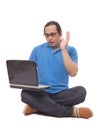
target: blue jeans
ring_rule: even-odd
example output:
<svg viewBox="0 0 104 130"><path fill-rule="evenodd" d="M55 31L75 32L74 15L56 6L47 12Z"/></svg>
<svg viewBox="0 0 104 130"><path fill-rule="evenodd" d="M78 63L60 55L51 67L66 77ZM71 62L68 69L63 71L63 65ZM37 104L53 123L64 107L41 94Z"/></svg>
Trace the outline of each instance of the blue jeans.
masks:
<svg viewBox="0 0 104 130"><path fill-rule="evenodd" d="M86 95L86 91L84 87L80 86L78 86L68 89L62 91L54 94L50 94L44 91L36 91L38 92L32 91L22 90L21 95L21 100L25 103L31 106L31 107L36 109L41 112L52 116L59 117L68 117L72 116L72 114L74 106L78 104L83 102L85 99Z"/></svg>

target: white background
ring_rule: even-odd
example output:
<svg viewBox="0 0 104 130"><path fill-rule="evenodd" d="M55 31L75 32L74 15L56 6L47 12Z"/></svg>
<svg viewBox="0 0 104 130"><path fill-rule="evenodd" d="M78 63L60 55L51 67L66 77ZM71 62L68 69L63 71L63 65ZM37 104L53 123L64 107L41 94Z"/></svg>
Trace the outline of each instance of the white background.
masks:
<svg viewBox="0 0 104 130"><path fill-rule="evenodd" d="M103 59L104 53L103 49L104 39L104 7L103 0L42 0L1 0L0 3L0 121L1 121L0 125L0 129L23 130L23 129L28 130L33 130L37 128L38 130L45 129L43 130L54 129L60 129L65 130L69 129L76 130L76 129L81 130L95 129L99 130L104 128L102 121L104 117L104 103L103 99L104 99L103 89L104 83L103 84L104 64ZM94 111L94 116L88 120L83 119L67 118L61 118L49 117L38 115L24 116L22 112L25 104L21 101L20 94L21 90L13 89L9 88L8 79L6 67L6 59L28 59L30 54L33 47L46 41L43 35L43 30L45 23L51 20L55 20L59 22L63 30L63 35L64 37L67 30L70 31L71 37L69 44L75 46L77 49L79 57L79 71L77 76L71 79L70 87L77 85L83 85L87 90L87 94L86 101L78 106L84 106L89 107Z"/></svg>

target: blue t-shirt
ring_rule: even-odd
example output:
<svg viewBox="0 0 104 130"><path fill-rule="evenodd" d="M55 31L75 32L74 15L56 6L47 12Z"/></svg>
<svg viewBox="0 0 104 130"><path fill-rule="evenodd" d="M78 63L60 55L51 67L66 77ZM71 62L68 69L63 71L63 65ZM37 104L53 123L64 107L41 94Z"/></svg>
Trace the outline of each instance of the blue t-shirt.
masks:
<svg viewBox="0 0 104 130"><path fill-rule="evenodd" d="M44 43L40 45L39 45L33 49L29 59L36 62L37 64L38 76L39 84L48 85L51 87L48 89L44 89L49 93L56 93L68 88L69 80L69 75L64 66L63 62L62 53L60 48L55 51L50 47L48 43ZM75 48L71 46L67 46L67 50L72 60L77 63L78 61L78 57L77 52Z"/></svg>

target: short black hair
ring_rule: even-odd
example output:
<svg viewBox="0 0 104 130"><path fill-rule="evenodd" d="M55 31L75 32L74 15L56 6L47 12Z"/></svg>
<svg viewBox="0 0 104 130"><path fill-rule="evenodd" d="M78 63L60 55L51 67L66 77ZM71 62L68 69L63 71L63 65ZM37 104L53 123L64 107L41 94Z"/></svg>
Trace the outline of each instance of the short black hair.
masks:
<svg viewBox="0 0 104 130"><path fill-rule="evenodd" d="M59 33L63 32L62 31L61 27L59 23L55 21L49 21L49 23L48 21L44 27L44 32L45 34L45 29L46 27L51 25L55 25L58 32Z"/></svg>

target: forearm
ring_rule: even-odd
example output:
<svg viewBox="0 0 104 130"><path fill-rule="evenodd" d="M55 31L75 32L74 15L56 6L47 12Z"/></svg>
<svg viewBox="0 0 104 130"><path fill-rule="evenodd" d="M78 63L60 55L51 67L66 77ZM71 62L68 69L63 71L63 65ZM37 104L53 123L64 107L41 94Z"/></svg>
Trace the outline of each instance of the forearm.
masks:
<svg viewBox="0 0 104 130"><path fill-rule="evenodd" d="M69 55L66 49L63 49L62 52L63 59L64 65L67 71L70 75L71 76L75 76L76 75L78 71L78 67L76 63L72 61L72 60Z"/></svg>

